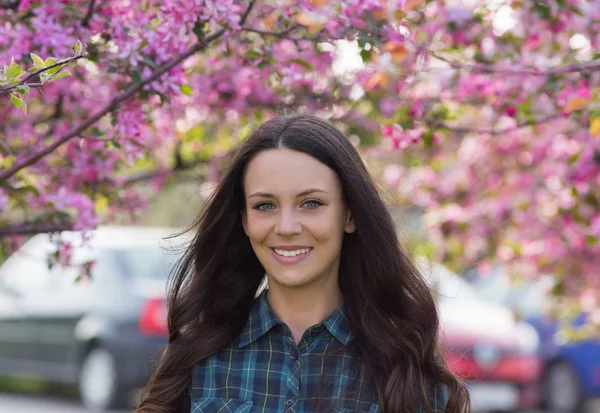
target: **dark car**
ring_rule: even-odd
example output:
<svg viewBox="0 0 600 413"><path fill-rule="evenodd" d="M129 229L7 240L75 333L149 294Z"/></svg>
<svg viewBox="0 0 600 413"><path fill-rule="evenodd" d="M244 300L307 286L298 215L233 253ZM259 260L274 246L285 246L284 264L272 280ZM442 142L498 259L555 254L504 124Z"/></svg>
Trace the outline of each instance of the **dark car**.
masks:
<svg viewBox="0 0 600 413"><path fill-rule="evenodd" d="M537 405L539 398L539 382L541 371L541 360L538 355L539 338L534 328L526 322L517 320L507 307L482 299L481 295L461 277L443 265L420 260L418 264L422 272L437 293L441 328L440 341L440 350L450 370L465 380L468 384L471 400L471 408L473 412L510 412L529 409Z"/></svg>
<svg viewBox="0 0 600 413"><path fill-rule="evenodd" d="M554 303L550 292L556 281L552 275L543 275L535 279L526 280L515 285L509 273L500 266L496 266L483 277L474 269L467 274L468 279L482 296L511 308L522 318L531 324L537 331L540 338L540 346L538 353L543 361L542 392L542 406L550 411L569 412L574 413L582 411L588 400L600 397L600 339L593 329L588 334L569 338L566 330L585 331L592 326L589 313L575 311L569 318L559 320L547 311Z"/></svg>
<svg viewBox="0 0 600 413"><path fill-rule="evenodd" d="M45 233L34 236L0 266L0 375L5 377L32 376L45 381L77 385L84 405L93 410L103 410L124 405L129 399L132 390L142 387L147 380L149 371L167 340L165 293L167 277L178 256L178 250L165 238L175 232L170 229L134 227L103 227L93 232L90 240L81 246L81 234L74 232L63 232L62 238L78 244L73 248L71 266L49 265L47 256L56 250L56 242ZM89 277L81 270L86 266L90 268Z"/></svg>

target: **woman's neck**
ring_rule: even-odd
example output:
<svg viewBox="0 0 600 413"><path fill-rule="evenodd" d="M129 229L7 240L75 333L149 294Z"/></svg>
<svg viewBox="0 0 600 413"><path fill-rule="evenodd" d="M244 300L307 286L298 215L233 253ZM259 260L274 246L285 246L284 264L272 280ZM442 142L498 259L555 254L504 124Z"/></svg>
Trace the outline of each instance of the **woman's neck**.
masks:
<svg viewBox="0 0 600 413"><path fill-rule="evenodd" d="M332 313L342 302L342 296L337 283L329 288L322 285L304 288L290 288L277 285L269 285L267 296L269 304L276 316L290 328L294 337L296 344L300 341L305 331L312 326L320 323Z"/></svg>

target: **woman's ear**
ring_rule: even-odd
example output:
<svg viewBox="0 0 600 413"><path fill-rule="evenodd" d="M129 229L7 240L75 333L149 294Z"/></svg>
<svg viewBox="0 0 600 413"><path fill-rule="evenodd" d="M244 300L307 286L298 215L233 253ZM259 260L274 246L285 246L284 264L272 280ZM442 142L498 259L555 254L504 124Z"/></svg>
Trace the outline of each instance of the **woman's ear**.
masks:
<svg viewBox="0 0 600 413"><path fill-rule="evenodd" d="M357 230L356 229L355 223L350 211L348 209L347 213L346 222L345 221L344 231L347 233L353 233Z"/></svg>

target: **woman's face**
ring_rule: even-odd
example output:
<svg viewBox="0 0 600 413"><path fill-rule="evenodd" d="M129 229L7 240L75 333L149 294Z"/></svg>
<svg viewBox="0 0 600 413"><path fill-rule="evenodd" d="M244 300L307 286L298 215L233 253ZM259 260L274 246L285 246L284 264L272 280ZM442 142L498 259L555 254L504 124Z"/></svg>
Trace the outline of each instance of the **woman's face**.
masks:
<svg viewBox="0 0 600 413"><path fill-rule="evenodd" d="M341 248L344 232L352 232L356 229L343 200L341 184L333 170L309 155L288 149L275 149L261 152L249 162L244 178L245 208L243 215L243 225L255 253L267 272L270 285L277 283L284 287L297 288L318 284L337 284Z"/></svg>

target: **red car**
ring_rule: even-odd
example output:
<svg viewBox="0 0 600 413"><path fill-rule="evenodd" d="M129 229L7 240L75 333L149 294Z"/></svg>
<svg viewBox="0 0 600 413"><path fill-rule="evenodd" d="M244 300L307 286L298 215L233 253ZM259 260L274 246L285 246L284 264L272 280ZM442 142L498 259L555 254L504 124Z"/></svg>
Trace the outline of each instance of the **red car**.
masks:
<svg viewBox="0 0 600 413"><path fill-rule="evenodd" d="M427 264L421 268L437 292L441 326L441 351L451 370L467 382L470 390L472 411L484 411L507 412L538 406L540 394L539 386L542 364L537 352L539 345L539 339L535 329L531 325L517 320L512 311L505 307L481 299L470 285L459 276L440 264Z"/></svg>

